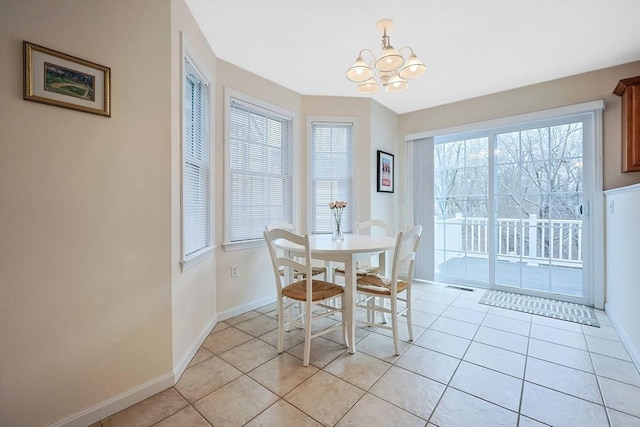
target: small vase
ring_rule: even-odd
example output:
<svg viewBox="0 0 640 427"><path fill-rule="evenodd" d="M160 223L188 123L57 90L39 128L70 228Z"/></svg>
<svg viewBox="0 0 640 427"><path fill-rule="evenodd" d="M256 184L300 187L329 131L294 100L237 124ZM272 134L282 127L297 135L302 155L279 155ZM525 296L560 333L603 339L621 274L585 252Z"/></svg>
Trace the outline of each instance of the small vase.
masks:
<svg viewBox="0 0 640 427"><path fill-rule="evenodd" d="M341 219L335 219L334 223L335 225L332 238L334 239L332 240L337 240L342 241L344 238L341 226Z"/></svg>

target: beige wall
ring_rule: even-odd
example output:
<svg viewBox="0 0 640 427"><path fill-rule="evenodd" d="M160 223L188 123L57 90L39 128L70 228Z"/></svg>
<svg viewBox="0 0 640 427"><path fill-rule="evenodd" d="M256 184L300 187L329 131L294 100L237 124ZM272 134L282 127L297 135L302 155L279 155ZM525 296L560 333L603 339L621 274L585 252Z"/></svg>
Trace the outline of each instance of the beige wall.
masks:
<svg viewBox="0 0 640 427"><path fill-rule="evenodd" d="M294 154L298 160L301 153L301 95L226 62L218 59L216 71L216 110L214 176L216 197L215 226L215 237L218 247L216 261L216 276L218 319L222 320L257 306L268 300L275 300L272 270L266 246L242 250L231 250L224 248L224 222L226 218L224 210L224 185L226 181L224 173L224 123L225 87L227 87L294 113ZM231 264L239 267L237 278L231 278L230 273Z"/></svg>
<svg viewBox="0 0 640 427"><path fill-rule="evenodd" d="M371 108L371 142L369 152L369 164L367 170L366 181L371 197L370 218L380 219L393 225L392 233L406 228L406 200L400 197L402 185L398 179L401 175L394 171L394 193L377 192L377 151L381 150L394 155L394 168L405 169L398 156L398 146L406 144L398 135L399 116L379 103L372 101ZM366 220L366 216L360 218Z"/></svg>
<svg viewBox="0 0 640 427"><path fill-rule="evenodd" d="M171 93L170 62L170 3L151 0L126 2L126 13L121 2L72 0L61 1L0 1L0 251L0 426L45 426L172 372L171 261ZM22 100L22 41L25 40L111 67L112 118L108 118Z"/></svg>
<svg viewBox="0 0 640 427"><path fill-rule="evenodd" d="M511 90L401 115L400 120L400 136L431 130L435 130L563 106L601 99L605 100L604 123L604 189L610 189L640 182L640 172L628 173L621 173L621 98L613 94L613 90L620 79L640 75L640 61L632 63ZM403 159L406 159L406 146Z"/></svg>
<svg viewBox="0 0 640 427"><path fill-rule="evenodd" d="M215 251L202 261L185 271L180 268L181 252L181 220L182 126L182 93L181 89L183 77L182 64L182 44L201 72L211 85L211 99L210 120L214 125L217 116L222 112L215 105L216 58L186 5L183 1L171 1L171 131L172 175L171 198L172 224L172 257L171 261L172 277L172 309L173 367L179 374L184 369L207 334L216 322L216 260ZM211 128L211 153L215 153L215 126ZM216 202L215 193L212 187L213 210L222 204ZM222 216L214 215L214 220Z"/></svg>

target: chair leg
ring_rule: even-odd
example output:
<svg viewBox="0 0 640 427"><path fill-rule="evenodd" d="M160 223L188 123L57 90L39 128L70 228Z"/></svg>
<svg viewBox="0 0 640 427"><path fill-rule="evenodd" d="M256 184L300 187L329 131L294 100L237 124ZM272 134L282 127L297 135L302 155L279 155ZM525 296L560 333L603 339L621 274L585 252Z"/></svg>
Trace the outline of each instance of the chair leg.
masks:
<svg viewBox="0 0 640 427"><path fill-rule="evenodd" d="M375 321L375 317L374 302L375 298L374 297L367 299L367 323L371 324L376 322Z"/></svg>
<svg viewBox="0 0 640 427"><path fill-rule="evenodd" d="M397 304L397 300L393 297L391 300L391 312L392 332L394 344L395 355L399 355L398 334Z"/></svg>
<svg viewBox="0 0 640 427"><path fill-rule="evenodd" d="M349 347L348 337L347 330L347 321L345 314L345 301L344 292L341 297L341 306L342 310L341 314L342 318L342 326L343 338L345 345L345 346ZM355 341L355 336L354 339Z"/></svg>
<svg viewBox="0 0 640 427"><path fill-rule="evenodd" d="M289 305L288 309L287 307L288 313L289 321L285 323L284 324L284 331L289 333L291 325L290 321L295 318L293 310L293 305ZM282 312L279 312L278 318L283 317L283 311L281 315L280 313ZM281 300L282 302L282 297Z"/></svg>
<svg viewBox="0 0 640 427"><path fill-rule="evenodd" d="M382 312L381 311L382 323L382 324L386 324L388 323L387 314L388 313ZM384 298L380 298L381 300L381 305L384 306L386 305L385 300Z"/></svg>
<svg viewBox="0 0 640 427"><path fill-rule="evenodd" d="M311 315L312 303L306 301L305 306L305 317L304 321L305 327L305 341L304 345L303 366L308 366L310 357L311 333Z"/></svg>
<svg viewBox="0 0 640 427"><path fill-rule="evenodd" d="M277 347L278 353L283 353L284 330L285 329L284 320L283 297L279 295L278 300L278 342Z"/></svg>
<svg viewBox="0 0 640 427"><path fill-rule="evenodd" d="M407 297L406 305L407 309L406 313L409 337L409 342L413 342L412 320L412 314L411 303L410 294L408 294Z"/></svg>

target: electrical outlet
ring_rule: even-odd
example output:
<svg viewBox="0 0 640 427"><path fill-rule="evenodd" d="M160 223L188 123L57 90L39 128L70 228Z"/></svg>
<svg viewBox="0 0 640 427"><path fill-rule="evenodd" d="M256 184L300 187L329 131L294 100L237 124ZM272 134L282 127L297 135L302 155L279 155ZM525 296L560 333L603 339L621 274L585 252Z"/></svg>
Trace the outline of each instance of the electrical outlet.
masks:
<svg viewBox="0 0 640 427"><path fill-rule="evenodd" d="M238 267L234 265L232 265L230 270L231 278L237 278L238 276Z"/></svg>

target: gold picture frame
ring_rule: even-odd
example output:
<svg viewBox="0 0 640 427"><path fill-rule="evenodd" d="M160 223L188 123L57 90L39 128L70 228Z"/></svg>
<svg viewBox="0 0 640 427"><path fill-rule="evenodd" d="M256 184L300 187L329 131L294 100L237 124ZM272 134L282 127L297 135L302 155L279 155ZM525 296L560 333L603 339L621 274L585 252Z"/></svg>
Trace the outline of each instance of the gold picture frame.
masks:
<svg viewBox="0 0 640 427"><path fill-rule="evenodd" d="M25 100L67 108L108 117L111 117L110 98L110 68L28 42L23 40L24 66L24 92L23 96Z"/></svg>

